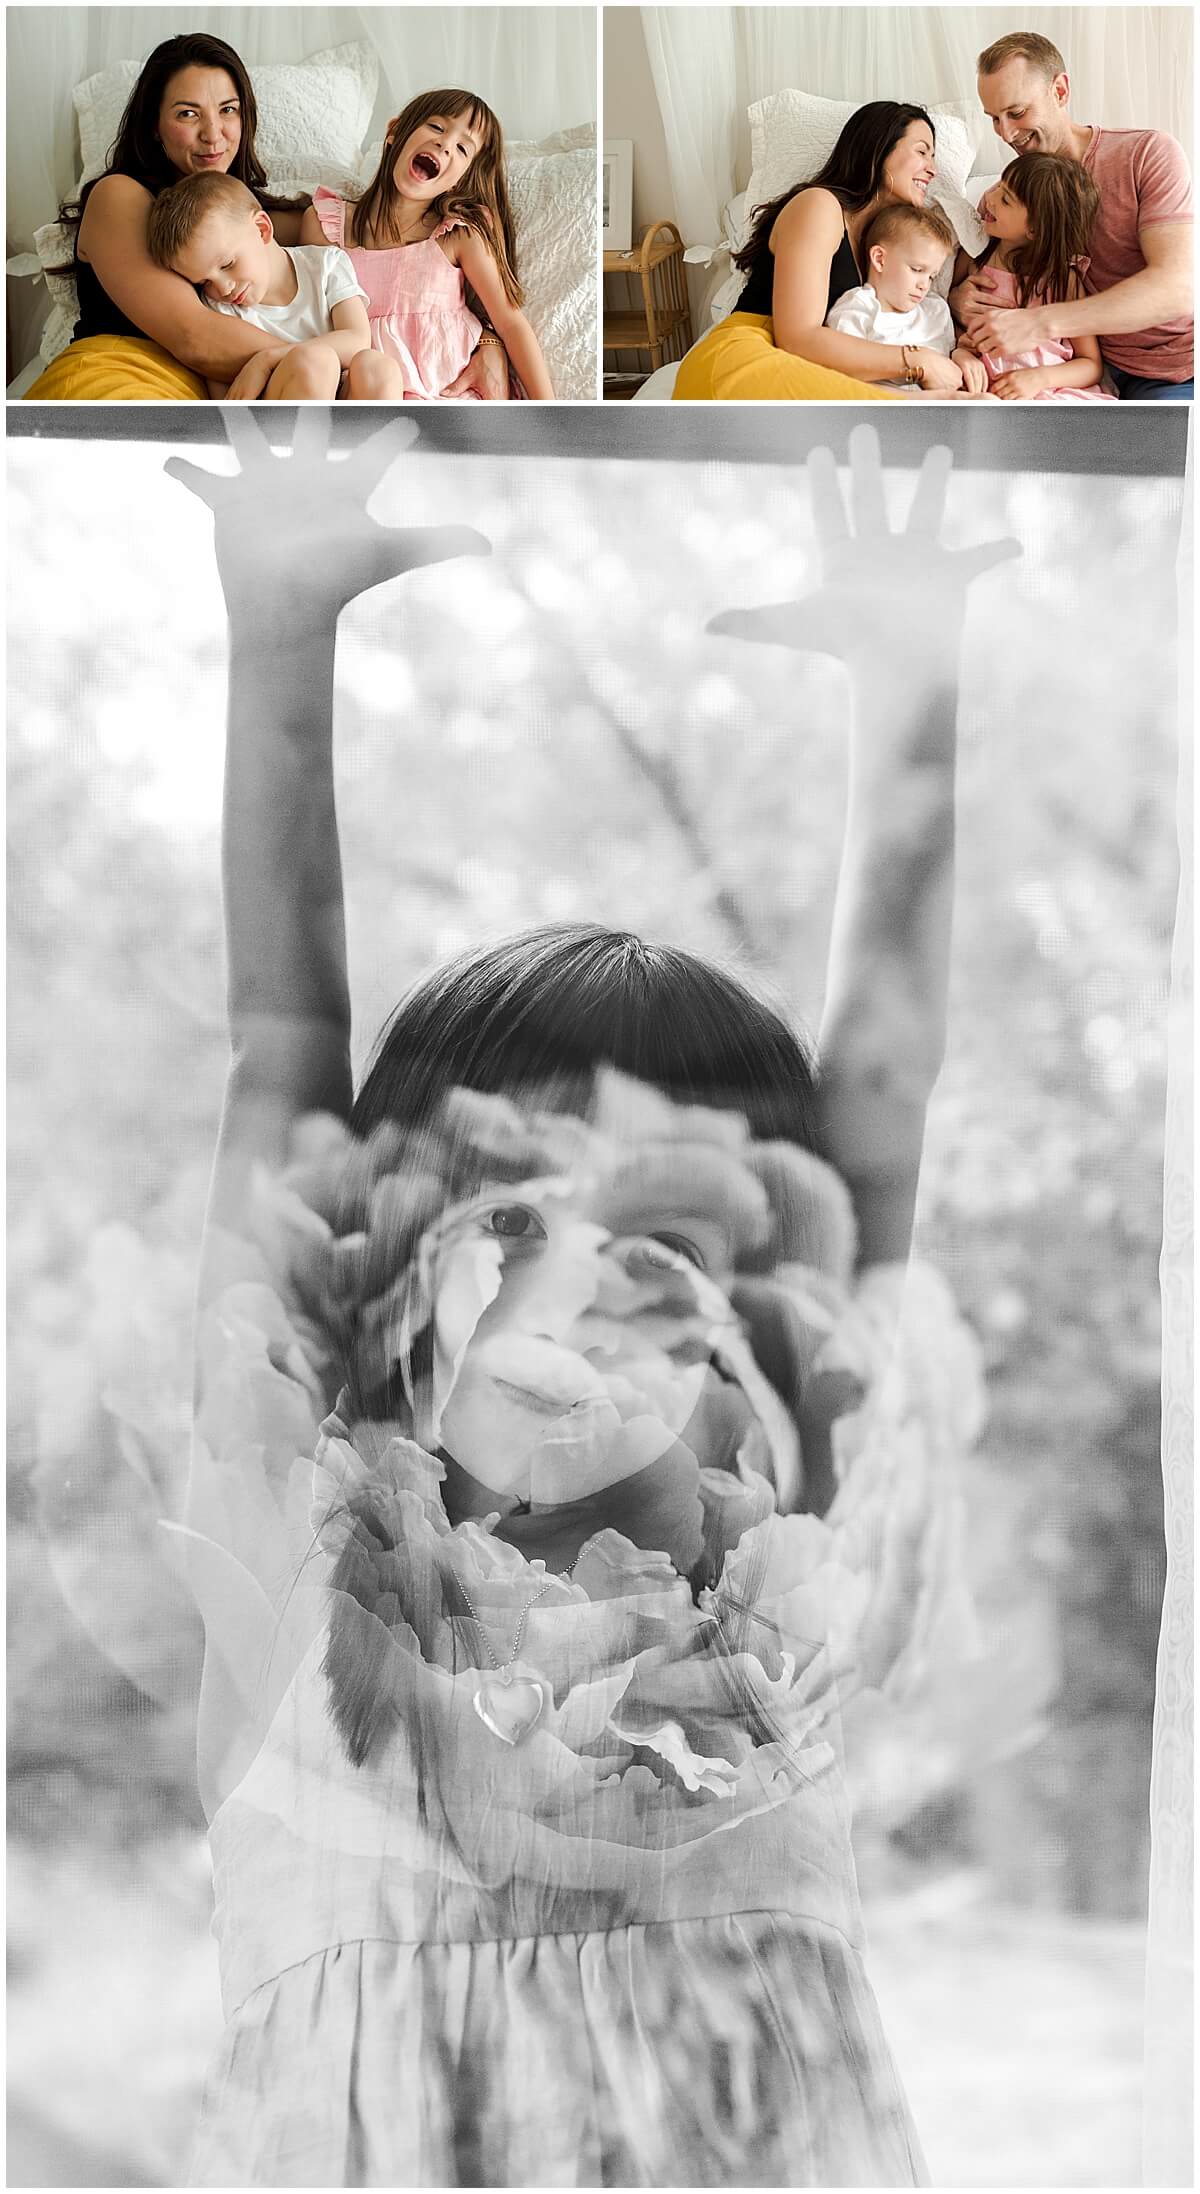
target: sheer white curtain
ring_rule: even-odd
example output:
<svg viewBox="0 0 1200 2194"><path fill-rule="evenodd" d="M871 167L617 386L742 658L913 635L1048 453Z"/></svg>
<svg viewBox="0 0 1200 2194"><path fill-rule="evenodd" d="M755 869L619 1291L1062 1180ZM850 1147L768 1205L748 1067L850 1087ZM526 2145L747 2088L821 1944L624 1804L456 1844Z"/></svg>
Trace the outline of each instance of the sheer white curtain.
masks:
<svg viewBox="0 0 1200 2194"><path fill-rule="evenodd" d="M744 8L644 8L642 17L654 86L663 120L678 213L687 243L704 243L718 237L720 208L749 179L748 105L776 89L797 88L835 99L899 98L928 103L966 102L968 113L975 109L975 60L982 47L1014 27L1012 8L965 6L944 8L772 7ZM1035 8L1020 15L1019 26L1048 36L1067 58L1073 85L1072 109L1079 118L1107 125L1160 127L1191 145L1192 15L1186 7L1157 8ZM989 124L979 114L977 144L981 154L990 142Z"/></svg>
<svg viewBox="0 0 1200 2194"><path fill-rule="evenodd" d="M199 28L229 41L253 72L254 64L295 60L341 42L359 39L373 44L380 58L381 88L374 122L379 126L403 99L431 85L462 82L494 105L510 138L534 138L593 119L595 112L595 15L587 7L395 8L311 7L98 7L46 8L22 6L8 12L8 253L29 251L34 228L49 218L77 180L79 157L71 92L77 82L120 58L141 59L163 38Z"/></svg>
<svg viewBox="0 0 1200 2194"><path fill-rule="evenodd" d="M1182 664L1178 811L1180 880L1172 959L1161 1282L1164 1345L1162 1454L1167 1571L1157 1665L1151 1791L1151 1852L1145 2029L1143 2181L1147 2187L1194 2185L1193 2156L1194 1688L1194 1060L1193 989L1194 779L1190 729L1193 720L1192 631L1194 623L1194 561L1190 523L1195 451L1189 446L1189 493L1178 570Z"/></svg>

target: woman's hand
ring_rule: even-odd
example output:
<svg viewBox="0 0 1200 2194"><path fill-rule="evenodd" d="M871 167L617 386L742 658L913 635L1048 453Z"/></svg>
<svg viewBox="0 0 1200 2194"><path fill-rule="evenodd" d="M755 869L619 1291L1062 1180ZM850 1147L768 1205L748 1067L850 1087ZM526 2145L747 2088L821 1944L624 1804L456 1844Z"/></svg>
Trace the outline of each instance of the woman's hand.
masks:
<svg viewBox="0 0 1200 2194"><path fill-rule="evenodd" d="M761 608L729 611L709 621L709 631L834 656L880 684L896 687L913 680L923 691L937 665L954 659L970 581L1022 552L1011 538L956 551L939 544L952 457L946 447L931 448L924 458L905 529L896 535L888 529L878 437L873 429L862 425L851 432L849 515L844 504L833 453L826 447L812 451L808 464L822 573L821 585L806 599Z"/></svg>
<svg viewBox="0 0 1200 2194"><path fill-rule="evenodd" d="M927 391L950 392L957 391L963 384L963 374L954 359L924 346L916 346L912 354L919 362L921 374L921 386Z"/></svg>
<svg viewBox="0 0 1200 2194"><path fill-rule="evenodd" d="M229 385L226 400L236 402L253 401L261 397L276 367L286 355L289 345L281 344L274 348L257 351L242 367Z"/></svg>
<svg viewBox="0 0 1200 2194"><path fill-rule="evenodd" d="M481 340L466 367L442 393L445 398L475 396L486 401L505 401L510 397L510 376L508 355L503 343L498 340Z"/></svg>
<svg viewBox="0 0 1200 2194"><path fill-rule="evenodd" d="M417 437L415 422L395 419L343 460L328 459L329 406L298 409L291 456L276 458L254 416L234 406L223 413L225 428L242 468L233 478L212 474L181 458L171 458L163 468L213 510L218 568L231 620L286 616L305 624L338 613L349 602L378 584L418 567L464 555L488 555L492 545L473 528L457 526L383 527L368 515L366 504L396 456Z"/></svg>

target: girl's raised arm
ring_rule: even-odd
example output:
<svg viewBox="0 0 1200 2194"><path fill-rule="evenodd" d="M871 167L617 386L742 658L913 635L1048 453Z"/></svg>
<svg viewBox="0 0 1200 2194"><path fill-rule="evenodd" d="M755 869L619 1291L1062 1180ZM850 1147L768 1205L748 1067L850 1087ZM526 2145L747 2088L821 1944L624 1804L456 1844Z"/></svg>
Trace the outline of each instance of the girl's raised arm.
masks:
<svg viewBox="0 0 1200 2194"><path fill-rule="evenodd" d="M346 1117L351 1102L350 1015L332 744L335 637L339 611L359 594L401 573L458 555L488 553L484 537L465 527L386 528L368 517L366 503L396 454L417 432L408 420L391 422L344 461L328 459L329 407L299 410L292 455L277 459L250 412L229 406L223 417L242 469L233 479L210 474L179 458L165 468L213 509L217 558L230 626L228 725L223 824L223 870L231 1056L209 1220L237 1230L252 1164L281 1162L296 1118L316 1109Z"/></svg>
<svg viewBox="0 0 1200 2194"><path fill-rule="evenodd" d="M971 580L1020 550L1011 540L951 553L939 544L951 453L935 447L925 457L904 533L888 531L877 437L862 426L850 436L850 517L844 507L831 451L815 450L808 465L824 573L823 585L803 601L721 615L709 629L839 657L851 672L852 710L847 822L836 896L820 1047L819 1112L823 1152L850 1188L859 1225L859 1257L863 1265L907 1257L927 1108L944 1050L953 885L956 718L967 588Z"/></svg>

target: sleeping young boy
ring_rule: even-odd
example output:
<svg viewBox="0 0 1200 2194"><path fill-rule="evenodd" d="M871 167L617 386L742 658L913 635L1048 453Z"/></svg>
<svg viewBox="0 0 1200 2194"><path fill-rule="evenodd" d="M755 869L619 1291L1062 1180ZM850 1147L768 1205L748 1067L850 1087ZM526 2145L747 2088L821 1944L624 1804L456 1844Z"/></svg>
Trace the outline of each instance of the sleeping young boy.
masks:
<svg viewBox="0 0 1200 2194"><path fill-rule="evenodd" d="M210 308L245 320L277 339L278 351L256 353L252 365L271 373L253 392L273 401L331 400L340 395L370 398L371 344L365 297L346 252L334 247L280 245L270 219L246 185L226 172L191 174L155 198L148 220L147 246L154 261L193 284ZM209 395L221 399L231 392L228 384L208 382Z"/></svg>
<svg viewBox="0 0 1200 2194"><path fill-rule="evenodd" d="M979 395L987 389L987 378L975 353L960 347L948 304L931 287L958 241L948 221L936 208L894 204L880 210L862 237L862 254L871 274L867 283L843 293L827 313L827 327L898 348L902 354L910 348L932 349L952 359L960 370L964 392ZM909 386L901 369L895 386Z"/></svg>

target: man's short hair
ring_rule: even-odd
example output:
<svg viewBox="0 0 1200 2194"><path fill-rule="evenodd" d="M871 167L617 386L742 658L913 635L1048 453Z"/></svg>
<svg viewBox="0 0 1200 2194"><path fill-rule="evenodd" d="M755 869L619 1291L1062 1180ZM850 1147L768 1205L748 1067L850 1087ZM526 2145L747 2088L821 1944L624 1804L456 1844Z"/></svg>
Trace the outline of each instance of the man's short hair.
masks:
<svg viewBox="0 0 1200 2194"><path fill-rule="evenodd" d="M1051 41L1035 32L1013 32L1003 36L978 55L977 72L980 76L992 76L1013 59L1023 58L1049 82L1065 71L1066 65L1063 56Z"/></svg>
<svg viewBox="0 0 1200 2194"><path fill-rule="evenodd" d="M923 233L935 239L947 254L957 246L955 232L946 217L935 206L919 207L903 203L883 207L870 223L862 239L862 250L864 259L875 245L886 245L911 232Z"/></svg>
<svg viewBox="0 0 1200 2194"><path fill-rule="evenodd" d="M181 251L186 247L204 219L217 210L231 214L256 215L261 209L258 201L245 183L223 171L189 175L158 195L151 206L147 228L147 247L154 262L170 270Z"/></svg>

